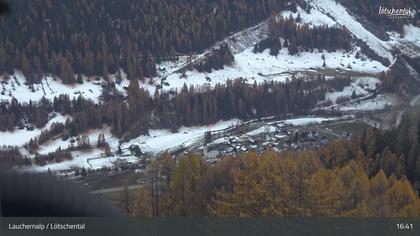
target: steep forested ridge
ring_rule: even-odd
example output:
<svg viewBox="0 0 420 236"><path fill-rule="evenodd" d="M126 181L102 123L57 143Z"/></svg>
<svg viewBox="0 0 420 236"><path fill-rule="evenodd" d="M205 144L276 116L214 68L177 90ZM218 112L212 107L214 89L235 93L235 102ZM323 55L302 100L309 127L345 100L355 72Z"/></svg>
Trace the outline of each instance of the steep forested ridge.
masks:
<svg viewBox="0 0 420 236"><path fill-rule="evenodd" d="M126 0L76 0L72 1L56 0L37 0L31 1L15 0L10 2L14 13L0 19L0 73L7 72L11 74L13 69L21 69L31 82L39 81L44 73L49 72L60 76L64 83L75 83L73 74L98 75L105 75L116 72L117 68L123 68L128 74L129 79L155 75L155 62L162 58L173 58L179 53L198 52L210 46L216 41L222 39L232 32L258 22L285 7L287 1L263 0L217 0L213 1L197 0L146 0L142 1Z"/></svg>

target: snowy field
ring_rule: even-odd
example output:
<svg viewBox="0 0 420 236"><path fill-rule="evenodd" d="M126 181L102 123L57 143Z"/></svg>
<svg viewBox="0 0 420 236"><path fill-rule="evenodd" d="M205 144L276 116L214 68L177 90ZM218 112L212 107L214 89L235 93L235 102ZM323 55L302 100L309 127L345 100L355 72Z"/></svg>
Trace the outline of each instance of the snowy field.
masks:
<svg viewBox="0 0 420 236"><path fill-rule="evenodd" d="M30 131L23 129L22 130L16 129L15 131L11 132L0 132L0 146L16 146L20 147L25 145L26 144L32 139L38 137L43 129L47 129L50 128L53 123L64 123L68 117L57 114L57 116L48 121L44 128L40 129L34 128L34 130Z"/></svg>
<svg viewBox="0 0 420 236"><path fill-rule="evenodd" d="M45 171L49 169L53 171L65 170L76 167L80 168L84 167L88 169L99 169L103 167L103 166L110 167L112 166L112 162L115 162L118 158L123 159L130 162L134 162L138 160L138 158L130 155L122 157L114 156L109 157L105 157L103 148L97 148L98 137L100 133L104 134L106 142L108 142L112 151L116 151L118 148L118 144L119 140L111 134L109 127L105 126L101 129L96 129L83 133L78 136L84 135L88 137L92 148L91 150L81 151L75 151L71 152L73 160L56 163L49 164L45 166L36 166L32 168L36 171ZM46 154L54 151L58 148L67 149L70 145L70 140L64 141L60 139L57 139L40 146L38 152L41 154ZM88 160L93 159L95 160Z"/></svg>
<svg viewBox="0 0 420 236"><path fill-rule="evenodd" d="M310 13L308 13L299 6L297 7L297 11L298 12L294 13L290 11L284 11L281 13L281 17L286 19L290 17L294 18L292 19L297 19L299 14L301 19L301 23L307 24L311 27L324 26L333 27L337 27L338 25L335 21L325 14L321 13L318 9L315 8L310 10Z"/></svg>
<svg viewBox="0 0 420 236"><path fill-rule="evenodd" d="M102 151L97 149L93 149L93 150L85 152L72 152L73 160L58 163L54 163L43 166L35 166L28 168L32 171L39 172L44 172L49 170L54 171L68 170L74 168L80 168L91 169L95 170L96 169L100 169L103 167L113 167L113 163L119 159L123 159L129 162L137 162L138 158L134 156L128 156L120 157L116 156L106 157L100 158ZM98 159L88 161L88 159L98 157Z"/></svg>
<svg viewBox="0 0 420 236"><path fill-rule="evenodd" d="M380 110L385 108L388 106L392 106L397 104L401 101L400 100L396 95L392 94L381 94L376 97L376 98L363 101L349 103L338 107L342 111L367 111Z"/></svg>
<svg viewBox="0 0 420 236"><path fill-rule="evenodd" d="M380 83L380 80L376 78L372 77L358 77L351 79L353 80L350 86L344 87L343 91L339 91L331 92L326 93L326 99L332 101L334 105L336 102L337 98L342 97L351 97L353 90L356 94L356 96L363 96L368 95L371 93L367 90L373 90L377 88L377 84Z"/></svg>
<svg viewBox="0 0 420 236"><path fill-rule="evenodd" d="M180 128L178 132L173 133L168 130L164 129L160 130L149 130L149 135L144 135L130 141L122 145L122 148L127 148L133 144L139 145L142 151L154 155L161 153L165 151L184 146L188 146L197 141L203 138L206 131L215 131L222 130L235 125L242 122L237 119L233 119L228 121L221 121L215 124L207 126L189 127L184 127Z"/></svg>
<svg viewBox="0 0 420 236"><path fill-rule="evenodd" d="M176 89L179 91L184 85L191 86L206 85L212 87L218 84L225 84L227 80L239 78L246 79L248 83L253 84L255 80L259 83L272 80L282 82L291 77L294 73L302 71L316 71L316 69L326 69L347 71L351 71L374 74L389 70L379 62L361 58L356 59L357 48L350 52L339 51L329 53L325 51L321 52L303 52L297 55L289 55L287 48L281 49L277 57L269 55L269 50L256 54L252 52L252 47L240 53L235 55L235 63L231 66L227 66L222 70L213 71L210 73L200 73L194 70L186 72L187 78L183 78L179 73L169 75L166 80L170 85L164 88L165 90ZM153 94L155 88L146 83L139 84ZM325 56L326 67L323 67L322 55ZM207 81L206 77L210 78L211 82Z"/></svg>
<svg viewBox="0 0 420 236"><path fill-rule="evenodd" d="M90 83L85 76L83 84L66 85L62 84L60 80L49 76L44 77L41 83L33 85L33 90L29 88L29 86L25 84L25 76L19 71L15 71L15 74L10 76L10 80L6 81L2 77L0 80L0 101L5 100L10 101L14 97L20 102L39 101L43 97L53 101L53 97L57 97L61 94L67 94L71 99L79 97L81 95L85 98L93 101L97 101L102 92L102 87L99 82L92 80Z"/></svg>
<svg viewBox="0 0 420 236"><path fill-rule="evenodd" d="M109 144L111 149L116 150L118 147L118 139L114 137L111 133L111 129L108 127L104 125L105 126L101 129L97 129L88 131L89 132L82 133L78 136L86 135L89 139L90 143L92 147L96 147L98 142L98 138L99 134L104 134L105 139L108 144ZM69 148L71 144L70 139L64 141L60 138L53 140L39 146L38 153L43 154L48 154L48 153L56 151L58 148L65 149ZM77 145L77 141L76 143L73 145Z"/></svg>
<svg viewBox="0 0 420 236"><path fill-rule="evenodd" d="M330 121L335 120L338 118L333 118L315 117L304 117L306 118L301 118L291 119L285 120L285 124L289 124L295 126L304 126L314 124L319 124L325 121Z"/></svg>

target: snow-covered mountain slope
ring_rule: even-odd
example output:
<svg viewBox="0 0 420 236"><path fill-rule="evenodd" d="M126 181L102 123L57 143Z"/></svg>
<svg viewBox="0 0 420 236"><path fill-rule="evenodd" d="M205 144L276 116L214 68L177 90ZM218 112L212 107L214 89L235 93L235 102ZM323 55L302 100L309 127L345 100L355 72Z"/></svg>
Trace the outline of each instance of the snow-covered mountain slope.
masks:
<svg viewBox="0 0 420 236"><path fill-rule="evenodd" d="M183 85L213 86L219 83L225 83L228 79L245 78L249 83L260 82L267 80L285 81L287 77L291 79L292 75L297 76L307 73L351 73L362 74L370 76L375 76L379 73L390 69L384 63L366 56L360 46L356 45L348 52L341 51L333 52L320 51L308 52L303 52L293 56L288 54L287 49L283 48L277 57L269 55L268 50L257 55L252 52L253 45L268 37L269 19L254 26L233 34L202 53L190 56L180 56L178 61L170 62L164 62L158 65L158 76L146 79L146 82L139 82L140 86L148 90L150 94L154 93L157 85L162 85L164 90L180 89ZM420 28L412 25L405 26L403 35L396 32L387 32L390 40L386 41L380 39L367 29L345 7L333 0L307 0L307 9L297 6L297 12L285 11L279 13L276 17L291 17L296 18L300 15L301 23L306 23L312 26L344 27L357 39L366 44L372 51L391 65L395 60L393 53L396 48L402 53L410 57L420 57ZM22 73L15 73L16 83L13 79L6 82L2 81L0 99L10 100L13 95L20 101L38 100L43 96L51 99L60 94L67 94L72 97L81 95L94 101L98 101L102 90L101 83L91 78L90 82L86 82L82 85L66 86L51 77L46 77L41 84L35 85L33 89L24 84L24 79ZM202 73L195 71L187 71L184 76L183 71L189 63L197 63L206 58L211 52L223 44L227 44L236 58L232 65L210 73ZM123 80L120 84L116 84L116 88L124 94L128 83L123 73ZM326 66L323 66L322 55L326 58ZM111 75L111 79L116 77Z"/></svg>
<svg viewBox="0 0 420 236"><path fill-rule="evenodd" d="M367 57L359 46L355 45L351 51L347 52L342 51L330 52L315 50L311 53L303 52L293 56L289 55L286 49L282 49L277 57L269 55L268 50L260 54L254 54L252 50L254 44L267 37L268 20L258 25L242 31L217 44L204 53L196 57L195 63L201 60L213 49L218 47L223 43L227 43L236 58L232 66L226 66L223 70L213 71L209 73L200 73L196 71L189 71L183 77L180 71L183 66L154 79L158 82L163 77L168 84L163 89L179 89L184 83L188 85L201 85L206 84L212 86L218 83L224 83L227 79L240 78L246 79L251 83L267 80L273 80L282 81L303 71L308 72L352 72L369 74L373 76L389 70L396 58L393 52L398 51L409 57L420 57L420 29L412 25L405 26L403 35L396 32L386 32L390 36L388 41L382 40L363 26L356 17L349 13L345 7L333 0L307 0L309 12L298 6L297 12L285 11L275 17L291 17L295 19L300 15L301 23L306 23L312 26L343 27L348 30L353 37L366 45L379 58L384 59L380 61ZM322 55L326 57L326 67L323 67Z"/></svg>
<svg viewBox="0 0 420 236"><path fill-rule="evenodd" d="M257 54L253 52L253 46L268 37L269 19L254 26L232 34L202 53L190 56L180 55L179 60L163 62L157 65L159 75L138 83L152 95L159 86L164 90L180 90L184 84L188 86L208 86L213 87L217 84L223 84L228 80L242 78L250 84L273 80L282 81L306 75L323 74L331 78L338 74L352 75L354 81L342 91L331 91L325 95L332 103L331 107L339 107L341 111L379 110L389 105L398 104L399 98L393 94L380 94L373 99L353 101L343 104L335 104L338 97L351 96L354 90L357 96L369 96L380 82L379 74L398 64L398 56L395 52L414 59L420 58L420 28L413 25L405 25L403 34L395 32L386 32L390 40L380 39L360 22L358 18L334 0L306 0L308 8L297 6L297 12L285 11L279 13L276 17L291 17L296 19L300 15L301 22L311 26L344 27L356 39L364 44L379 57L385 60L378 60L365 55L361 45L355 43L351 50L331 52L314 50L313 52L301 52L296 55L289 55L287 48L282 48L277 56L270 55L268 50ZM81 95L96 102L100 101L103 88L101 79L84 77L84 84L64 85L59 80L47 75L40 84L28 86L22 73L17 71L9 80L0 79L0 101L5 100L9 101L13 96L20 102L37 101L44 97L51 99L62 94L66 94L73 98ZM183 128L177 134L166 130L150 130L150 135L141 136L123 144L123 148L128 149L131 144L137 144L144 150L151 153L157 153L183 145L187 145L202 137L205 131L225 128L238 122L238 120L231 120L210 126ZM226 66L221 70L214 70L210 73L201 73L197 71L183 71L189 63L197 63L203 60L222 44L227 44L235 58L231 66ZM98 159L89 163L88 159L100 157L105 150L94 149L93 151L86 153L76 151L72 153L74 160L38 168L39 170L56 169L67 169L72 166L101 168L118 158ZM25 129L12 132L0 132L0 145L16 145L22 148L30 139L40 136L41 128L30 131ZM110 133L108 127L102 129L92 130L84 135L89 135L91 143L95 143L99 133L104 133L114 153L118 147L120 141ZM67 148L70 141L55 139L40 146L39 153L46 154L59 148ZM129 83L126 74L122 72L122 82L115 84L116 89L125 95ZM420 80L418 71L403 60L402 65L407 69L413 80ZM51 121L43 128L48 128L54 122L65 122L65 117L59 116ZM418 104L420 99L418 97L412 101L413 105ZM136 160L131 154L124 159ZM110 80L115 80L116 75L110 75Z"/></svg>
<svg viewBox="0 0 420 236"><path fill-rule="evenodd" d="M366 43L371 49L381 57L385 58L390 62L392 62L394 58L391 52L392 47L389 43L381 40L368 30L352 16L349 13L345 7L333 0L308 0L308 2L312 7L321 12L332 17L336 22L347 29L357 38L361 40Z"/></svg>
<svg viewBox="0 0 420 236"><path fill-rule="evenodd" d="M219 83L225 83L228 79L241 78L246 79L251 85L255 81L260 82L265 80L286 81L287 78L291 79L293 75L298 76L310 72L314 73L319 70L329 71L337 73L344 72L354 72L370 74L377 74L388 69L377 61L373 61L365 57L357 58L358 48L350 52L339 51L330 53L324 52L312 52L314 53L305 52L298 55L289 55L287 48L283 48L277 57L271 56L268 51L258 54L252 53L252 48L249 48L235 55L235 63L231 66L227 66L222 70L213 71L210 73L202 73L195 71L188 71L184 79L180 73L170 74L165 80L170 84L163 89L181 89L183 84L192 85L201 85L206 84L213 86ZM322 57L324 54L326 67L323 67L323 62ZM209 82L206 78L210 78Z"/></svg>

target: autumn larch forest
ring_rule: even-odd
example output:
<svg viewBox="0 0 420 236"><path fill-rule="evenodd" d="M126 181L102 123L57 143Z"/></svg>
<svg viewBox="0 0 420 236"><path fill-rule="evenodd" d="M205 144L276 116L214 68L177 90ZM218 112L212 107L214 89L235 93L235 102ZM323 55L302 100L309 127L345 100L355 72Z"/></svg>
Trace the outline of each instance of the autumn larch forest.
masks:
<svg viewBox="0 0 420 236"><path fill-rule="evenodd" d="M89 169L89 160L136 157L133 173L141 172L146 181L133 192L125 182L114 203L128 215L136 217L179 216L225 217L292 216L317 216L420 217L420 113L415 102L420 90L420 64L417 56L420 46L410 40L418 35L419 18L393 19L377 15L377 5L400 7L418 5L415 0L389 1L336 0L331 2L346 9L360 27L378 40L381 49L374 48L367 37L362 36L311 1L301 0L104 0L43 0L21 1L10 1L12 14L0 18L0 93L0 135L17 139L28 134L27 143L12 145L0 143L0 167L29 169L35 167L52 172L50 166L77 162L83 154L99 150L98 156L86 158L84 166L71 166L65 170L58 170L60 178L74 177L86 181L89 177L123 169L106 166ZM396 110L397 120L388 130L370 124L359 133L346 130L314 148L274 149L277 141L263 149L232 144L235 132L225 136L234 151L227 152L228 146L219 146L217 162L206 161L207 142L213 142L210 129L193 140L203 139L200 147L191 151L187 147L147 152L148 144L142 137L153 138L153 131L169 134L185 134L197 127L211 128L215 123L236 120L252 123L272 119L328 117L327 121L343 119L378 120L382 113L369 108L378 104L384 105L377 109L389 115ZM96 100L88 98L72 88L81 88L89 83L101 88ZM49 80L70 89L49 99L45 87ZM322 14L326 24L312 22L311 14ZM19 99L20 88L29 88L29 99ZM273 64L267 71L254 69L253 64ZM31 98L40 86L44 90L41 99ZM242 33L252 33L253 28L260 31L238 42ZM181 66L167 73L165 63ZM52 114L64 120L51 124ZM50 150L47 145L65 142ZM195 78L203 79L204 83L190 82ZM168 82L170 75L176 75L176 81ZM257 128L263 129L271 124L267 123ZM239 53L237 47L248 47ZM410 46L400 48L402 42Z"/></svg>

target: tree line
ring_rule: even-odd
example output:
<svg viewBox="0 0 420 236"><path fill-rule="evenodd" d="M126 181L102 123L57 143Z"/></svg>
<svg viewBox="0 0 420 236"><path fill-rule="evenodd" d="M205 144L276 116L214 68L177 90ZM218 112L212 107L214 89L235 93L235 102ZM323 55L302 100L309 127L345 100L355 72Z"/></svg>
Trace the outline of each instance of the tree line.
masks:
<svg viewBox="0 0 420 236"><path fill-rule="evenodd" d="M0 102L0 132L13 131L17 127L20 129L24 129L26 124L31 124L38 128L43 128L48 121L48 114L52 112L53 108L51 102L47 99L43 97L40 101L37 102L29 101L29 103L21 104L16 98L12 98L10 102Z"/></svg>
<svg viewBox="0 0 420 236"><path fill-rule="evenodd" d="M218 48L214 49L211 53L198 63L193 63L192 65L188 65L186 69L192 70L190 69L195 69L200 72L206 72L211 73L212 70L219 70L223 69L225 65L231 65L234 61L234 56L231 51L228 45L227 44L223 44Z"/></svg>
<svg viewBox="0 0 420 236"><path fill-rule="evenodd" d="M118 93L112 83L108 89L104 89L104 94L111 93L108 97L98 104L80 97L71 99L68 95L60 95L51 102L43 97L39 102L20 103L14 98L8 103L0 103L0 131L13 131L17 128L22 129L26 127L43 128L50 118L49 113L54 112L69 116L64 124L52 124L48 129L44 129L33 145L34 147L47 141L53 137L67 132L68 136L76 136L89 129L101 128L105 124L111 126L113 134L119 137L126 135L128 138L147 133L148 129L155 128L167 128L175 131L181 126L206 125L233 118L248 119L276 115L284 115L289 113L304 114L307 110L316 106L318 102L324 100L326 91L342 89L351 83L351 77L338 77L333 80L326 80L322 75L309 78L295 78L284 83L276 82L265 82L261 84L250 84L241 79L229 81L225 85L219 84L212 88L205 86L185 86L179 91L162 92L158 90L152 95L142 88L136 80L131 81L127 89L127 96Z"/></svg>
<svg viewBox="0 0 420 236"><path fill-rule="evenodd" d="M347 50L351 48L352 39L351 35L344 28L321 26L314 26L312 27L307 24L300 23L300 14L295 20L291 17L285 18L280 18L274 17L270 19L269 26L269 34L268 38L264 39L254 46L254 53L260 53L267 49L270 49L270 54L276 57L279 53L279 50L283 47L288 49L289 54L294 55L302 51L311 52L315 49L319 50L324 49L329 52L341 49Z"/></svg>
<svg viewBox="0 0 420 236"><path fill-rule="evenodd" d="M31 165L32 161L28 158L23 156L20 151L18 147L8 146L4 146L0 147L0 167L4 168L5 167L13 167L18 166Z"/></svg>
<svg viewBox="0 0 420 236"><path fill-rule="evenodd" d="M145 133L151 128L166 128L175 131L181 126L206 125L233 118L248 119L276 115L284 115L289 113L304 114L307 110L316 106L318 101L324 100L326 91L332 87L333 82L320 76L308 80L296 78L285 83L273 82L255 83L251 85L240 79L226 82L227 84L219 84L212 88L204 86L185 86L179 91L173 92L164 92L156 90L152 96L147 91L139 87L138 81L131 81L127 89L128 97L114 96L104 103L96 104L81 97L71 100L65 95L61 96L54 100L53 110L65 115L69 115L73 118L65 123L65 128L70 131L70 135L74 136L89 129L101 128L103 124L109 125L114 135L129 139ZM343 88L349 83L350 79L342 81Z"/></svg>

